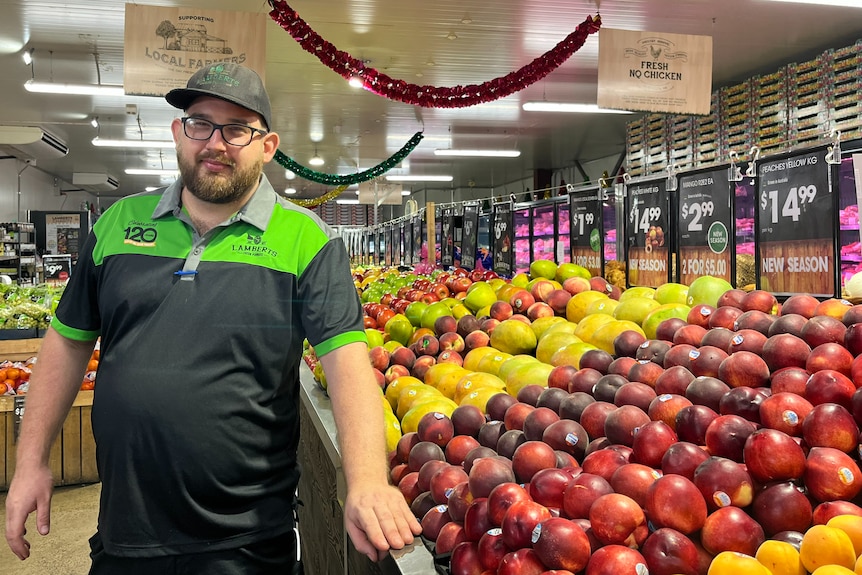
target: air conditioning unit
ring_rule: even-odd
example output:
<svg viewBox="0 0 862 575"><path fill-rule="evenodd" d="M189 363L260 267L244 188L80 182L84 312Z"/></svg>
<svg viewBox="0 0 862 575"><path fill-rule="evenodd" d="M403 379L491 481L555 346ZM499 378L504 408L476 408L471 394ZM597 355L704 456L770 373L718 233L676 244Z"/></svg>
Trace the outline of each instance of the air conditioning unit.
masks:
<svg viewBox="0 0 862 575"><path fill-rule="evenodd" d="M108 174L103 173L74 173L73 176L72 184L81 188L87 191L96 192L107 192L117 190L120 182Z"/></svg>
<svg viewBox="0 0 862 575"><path fill-rule="evenodd" d="M57 136L39 127L17 126L0 126L0 149L20 159L53 159L60 158L68 154L69 149L65 142Z"/></svg>

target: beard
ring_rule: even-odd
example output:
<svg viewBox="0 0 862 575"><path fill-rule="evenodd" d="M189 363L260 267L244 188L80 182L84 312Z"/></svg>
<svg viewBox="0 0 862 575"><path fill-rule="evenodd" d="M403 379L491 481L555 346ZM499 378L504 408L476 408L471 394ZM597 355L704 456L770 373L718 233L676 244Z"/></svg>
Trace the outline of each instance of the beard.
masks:
<svg viewBox="0 0 862 575"><path fill-rule="evenodd" d="M201 200L216 204L229 204L240 200L258 184L263 168L263 159L259 157L251 164L245 168L238 168L235 161L230 159L227 155L204 151L192 159L187 159L182 152L181 146L177 154L179 169L184 185L192 195ZM231 168L226 173L210 173L199 162L205 159L211 159L222 163Z"/></svg>

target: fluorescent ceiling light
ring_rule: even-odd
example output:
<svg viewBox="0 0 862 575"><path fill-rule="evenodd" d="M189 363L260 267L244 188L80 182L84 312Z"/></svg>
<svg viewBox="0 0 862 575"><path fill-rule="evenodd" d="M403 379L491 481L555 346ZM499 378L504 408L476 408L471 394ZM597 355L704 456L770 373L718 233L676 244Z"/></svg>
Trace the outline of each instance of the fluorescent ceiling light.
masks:
<svg viewBox="0 0 862 575"><path fill-rule="evenodd" d="M386 176L386 180L396 182L450 182L453 180L453 176L440 176L428 175L424 176L420 175L390 175Z"/></svg>
<svg viewBox="0 0 862 575"><path fill-rule="evenodd" d="M26 65L30 65L32 62L32 53L33 49L31 48L30 50L23 52L22 57L25 64Z"/></svg>
<svg viewBox="0 0 862 575"><path fill-rule="evenodd" d="M411 191L409 190L402 190L401 195L403 196L407 196L411 195Z"/></svg>
<svg viewBox="0 0 862 575"><path fill-rule="evenodd" d="M348 83L351 87L356 88L360 88L364 87L364 82L362 78L358 76L352 76L348 81Z"/></svg>
<svg viewBox="0 0 862 575"><path fill-rule="evenodd" d="M297 190L296 189L292 187L288 187L285 191L285 194L290 195L296 194L297 192Z"/></svg>
<svg viewBox="0 0 862 575"><path fill-rule="evenodd" d="M38 82L31 79L24 83L25 89L31 92L42 93L85 95L124 96L124 90L122 86L104 85L92 85L44 82Z"/></svg>
<svg viewBox="0 0 862 575"><path fill-rule="evenodd" d="M517 157L521 154L519 150L471 150L465 149L461 150L457 149L436 149L434 153L437 156L473 157L508 157L512 158Z"/></svg>
<svg viewBox="0 0 862 575"><path fill-rule="evenodd" d="M92 139L92 145L99 147L132 148L174 148L176 144L171 140L125 140L105 139L96 137Z"/></svg>
<svg viewBox="0 0 862 575"><path fill-rule="evenodd" d="M600 108L594 104L561 103L555 102L525 102L522 107L524 111L556 112L579 113L595 113L618 114L633 114L630 111Z"/></svg>
<svg viewBox="0 0 862 575"><path fill-rule="evenodd" d="M770 0L775 1L789 3L796 3L811 4L829 6L858 8L862 8L862 3L858 0Z"/></svg>
<svg viewBox="0 0 862 575"><path fill-rule="evenodd" d="M317 155L315 155L309 160L309 164L313 166L320 166L325 164L325 163L324 159Z"/></svg>
<svg viewBox="0 0 862 575"><path fill-rule="evenodd" d="M159 187L153 186L148 186L144 188L146 192L151 192L156 190L160 188Z"/></svg>
<svg viewBox="0 0 862 575"><path fill-rule="evenodd" d="M357 199L337 199L336 202L338 204L350 204L352 205L359 204L359 200Z"/></svg>
<svg viewBox="0 0 862 575"><path fill-rule="evenodd" d="M151 175L170 176L174 176L178 174L178 169L139 169L129 168L124 171L128 175Z"/></svg>
<svg viewBox="0 0 862 575"><path fill-rule="evenodd" d="M296 174L292 171L288 169L285 170L285 175L286 179L291 180L295 179L296 178Z"/></svg>
<svg viewBox="0 0 862 575"><path fill-rule="evenodd" d="M99 127L98 117L93 117L90 121L90 125L94 128L98 129Z"/></svg>

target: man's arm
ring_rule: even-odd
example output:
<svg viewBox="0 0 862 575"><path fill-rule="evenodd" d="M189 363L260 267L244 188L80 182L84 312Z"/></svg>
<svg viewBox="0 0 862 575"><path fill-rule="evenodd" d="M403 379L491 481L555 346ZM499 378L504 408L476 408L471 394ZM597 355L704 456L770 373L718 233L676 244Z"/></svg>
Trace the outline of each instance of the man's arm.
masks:
<svg viewBox="0 0 862 575"><path fill-rule="evenodd" d="M6 540L14 554L23 560L29 557L30 543L23 537L26 533L25 525L28 515L35 510L37 531L45 536L50 530L50 503L53 486L53 480L48 463L50 451L80 387L87 363L93 350L94 342L81 342L67 339L50 328L44 338L30 380L30 386L26 398L26 407L19 434L16 461L16 469L6 498Z"/></svg>
<svg viewBox="0 0 862 575"><path fill-rule="evenodd" d="M365 343L352 343L331 351L320 358L325 372L337 428L343 467L347 484L347 499L345 503L345 522L347 530L356 549L376 561L390 549L399 549L413 541L413 537L421 532L421 527L400 492L388 483L384 423L380 389L374 378L368 358L367 347Z"/></svg>

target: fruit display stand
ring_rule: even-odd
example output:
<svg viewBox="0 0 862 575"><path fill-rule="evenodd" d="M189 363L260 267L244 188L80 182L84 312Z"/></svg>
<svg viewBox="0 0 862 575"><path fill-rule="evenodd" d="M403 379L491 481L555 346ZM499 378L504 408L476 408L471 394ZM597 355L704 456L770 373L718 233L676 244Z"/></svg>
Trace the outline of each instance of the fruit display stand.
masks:
<svg viewBox="0 0 862 575"><path fill-rule="evenodd" d="M65 420L59 437L52 447L50 457L50 466L56 486L94 483L99 481L95 458L95 448L90 417L94 391L88 390L78 392L71 409ZM0 398L0 490L7 490L14 472L18 425L15 410L15 396L3 395ZM37 354L41 344L41 339L16 340L0 341L0 359L14 361L23 361Z"/></svg>
<svg viewBox="0 0 862 575"><path fill-rule="evenodd" d="M299 512L299 526L304 572L322 575L351 574L417 575L435 572L433 557L418 538L413 545L391 553L379 563L373 563L354 549L343 526L343 504L346 488L337 439L335 423L329 398L314 380L312 372L303 363L301 367L300 410L301 441L299 445L298 458L302 473L298 489L299 498L302 502Z"/></svg>

